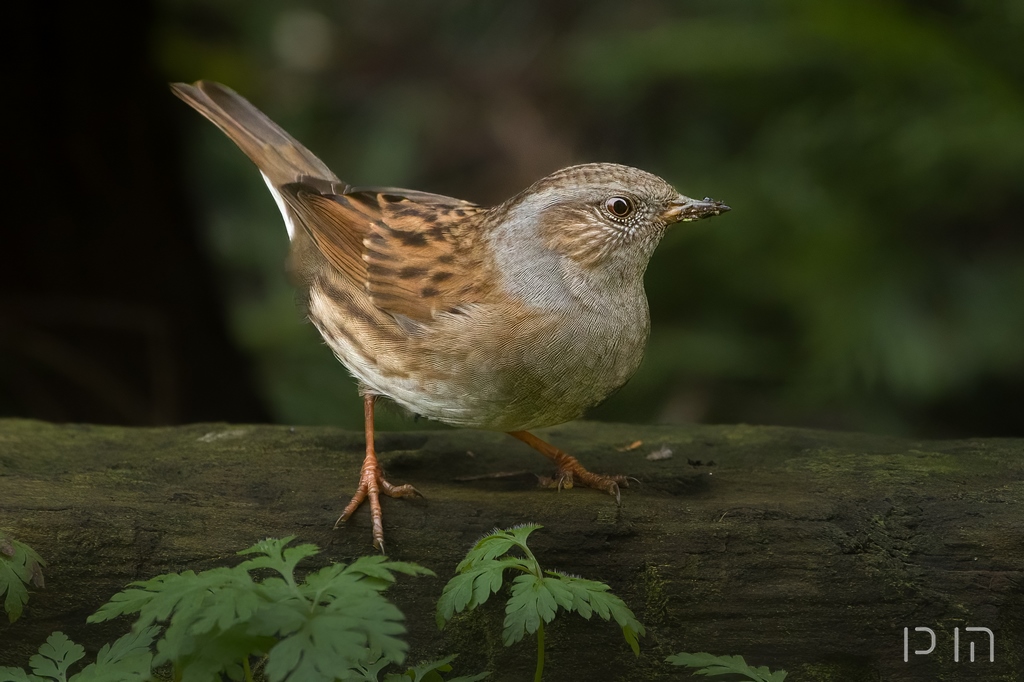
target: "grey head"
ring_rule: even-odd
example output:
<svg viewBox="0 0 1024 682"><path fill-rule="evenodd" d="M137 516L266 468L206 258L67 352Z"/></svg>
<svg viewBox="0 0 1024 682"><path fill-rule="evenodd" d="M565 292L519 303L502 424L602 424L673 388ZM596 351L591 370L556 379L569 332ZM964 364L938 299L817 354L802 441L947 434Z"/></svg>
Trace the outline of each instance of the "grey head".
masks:
<svg viewBox="0 0 1024 682"><path fill-rule="evenodd" d="M668 227L678 222L698 220L730 210L728 206L708 198L696 200L682 194L660 177L636 168L611 163L594 163L564 168L540 180L492 211L502 225L492 227L498 242L506 242L506 249L515 248L518 261L533 259L530 263L519 262L514 270L529 270L532 278L557 270L560 277L586 281L594 287L623 286L642 287L642 278L650 257Z"/></svg>

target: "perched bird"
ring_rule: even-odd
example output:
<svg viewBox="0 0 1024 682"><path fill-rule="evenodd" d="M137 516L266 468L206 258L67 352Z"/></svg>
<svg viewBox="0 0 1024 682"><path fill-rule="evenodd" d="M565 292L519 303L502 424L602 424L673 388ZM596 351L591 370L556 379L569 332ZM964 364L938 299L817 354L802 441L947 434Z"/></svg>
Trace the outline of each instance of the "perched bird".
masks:
<svg viewBox="0 0 1024 682"><path fill-rule="evenodd" d="M574 458L527 431L576 419L627 381L641 363L650 324L643 277L650 257L669 225L720 214L730 208L708 198L698 201L683 195L659 177L631 167L606 163L572 166L553 173L497 206L487 207L438 194L386 187L353 187L340 180L323 162L237 93L218 83L171 84L174 93L221 129L258 167L284 218L291 242L289 269L311 320L338 358L357 379L364 399L366 451L357 491L337 521L346 521L367 497L370 503L374 546L383 551L383 528L379 494L402 498L420 494L410 485L393 485L385 479L373 448L374 400L383 395L416 414L456 426L505 431L533 447L555 462L557 487L587 486L618 496L626 477L590 473Z"/></svg>

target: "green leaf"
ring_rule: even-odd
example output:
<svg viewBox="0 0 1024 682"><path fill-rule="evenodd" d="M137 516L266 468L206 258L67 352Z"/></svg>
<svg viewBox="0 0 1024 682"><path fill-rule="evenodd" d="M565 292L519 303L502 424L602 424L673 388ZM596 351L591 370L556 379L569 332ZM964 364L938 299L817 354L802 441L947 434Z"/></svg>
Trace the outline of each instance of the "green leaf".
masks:
<svg viewBox="0 0 1024 682"><path fill-rule="evenodd" d="M376 578L392 584L395 579L392 573L397 572L413 576L427 575L431 576L435 575L432 571L416 564L408 562L391 561L383 556L365 556L357 558L352 564L347 566L346 570L351 573L361 574L367 577Z"/></svg>
<svg viewBox="0 0 1024 682"><path fill-rule="evenodd" d="M503 572L509 568L527 571L521 559L510 557L498 560L492 558L479 561L464 569L447 583L437 604L436 621L439 628L443 628L455 613L473 609L487 601L490 595L499 591L503 583Z"/></svg>
<svg viewBox="0 0 1024 682"><path fill-rule="evenodd" d="M8 616L9 622L13 623L22 615L24 606L27 602L29 595L27 586L31 584L41 588L45 585L41 568L45 563L31 547L0 533L0 596L5 595L3 607Z"/></svg>
<svg viewBox="0 0 1024 682"><path fill-rule="evenodd" d="M547 623L554 619L558 605L547 584L553 578L540 578L531 574L516 576L511 587L511 595L506 605L506 617L504 621L503 640L504 645L508 646L522 639L525 634L532 634L536 632L542 620Z"/></svg>
<svg viewBox="0 0 1024 682"><path fill-rule="evenodd" d="M191 571L159 576L148 581L133 583L136 587L117 594L95 614L89 618L90 622L102 621L126 613L139 613L135 628L143 628L158 622L170 621L159 642L153 664L188 661L194 656L205 662L221 661L226 665L239 649L246 653L257 646L256 642L239 643L233 640L239 636L238 626L247 622L263 602L262 593L242 566L232 568L217 568L197 574ZM216 649L218 638L231 643L227 651L218 654ZM231 638L223 634L235 630Z"/></svg>
<svg viewBox="0 0 1024 682"><path fill-rule="evenodd" d="M270 681L295 680L368 679L363 672L369 665L369 651L377 652L375 656L399 663L404 659L407 646L399 636L405 633L401 611L381 595L381 591L394 581L393 571L416 575L429 575L429 571L414 564L387 561L384 557L362 557L348 566L334 565L310 575L300 589L314 607L292 615L282 614L281 605L273 605L261 611L251 623L252 631L284 638L270 650L266 671Z"/></svg>
<svg viewBox="0 0 1024 682"><path fill-rule="evenodd" d="M348 566L341 564L334 564L308 576L305 582L300 589L301 593L315 603L320 603L341 597L354 589L361 591L371 590L381 592L395 582L394 570L411 575L434 575L431 571L417 565L404 562L391 562L379 557L361 557Z"/></svg>
<svg viewBox="0 0 1024 682"><path fill-rule="evenodd" d="M138 627L168 620L173 613L190 614L201 608L208 595L237 582L252 582L247 573L238 569L217 568L197 574L191 570L177 574L164 574L151 579L132 583L135 588L125 590L115 595L93 615L88 618L88 622L101 622L124 614L139 613Z"/></svg>
<svg viewBox="0 0 1024 682"><path fill-rule="evenodd" d="M625 639L635 654L639 656L639 637L645 635L645 629L625 603L621 599L610 592L610 587L605 583L566 575L555 571L545 572L551 577L547 587L555 598L557 603L568 610L575 611L588 620L594 612L604 620L614 619L621 628ZM565 606L571 597L571 606Z"/></svg>
<svg viewBox="0 0 1024 682"><path fill-rule="evenodd" d="M475 564L495 559L503 555L514 547L518 547L527 553L527 538L535 530L543 527L536 524L528 524L505 530L496 529L479 540L467 554L465 559L455 569L459 572L472 568Z"/></svg>
<svg viewBox="0 0 1024 682"><path fill-rule="evenodd" d="M240 680L242 676L241 662L243 658L252 654L260 654L268 650L275 641L271 638L262 638L249 633L247 624L239 624L227 631L217 632L212 636L181 637L176 643L178 654L171 657L166 638L158 642L157 653L153 664L158 666L166 662L173 662L181 677L181 682L207 682L220 679L225 672L232 680Z"/></svg>
<svg viewBox="0 0 1024 682"><path fill-rule="evenodd" d="M142 653L149 653L153 642L160 631L160 627L153 626L134 631L121 637L112 644L104 645L97 655L96 663L101 666L114 664Z"/></svg>
<svg viewBox="0 0 1024 682"><path fill-rule="evenodd" d="M291 535L280 539L268 538L260 541L250 547L236 552L236 554L242 556L250 554L262 554L266 556L281 558L284 547L293 541L297 536Z"/></svg>
<svg viewBox="0 0 1024 682"><path fill-rule="evenodd" d="M447 583L437 604L436 621L440 629L459 611L470 610L483 603L502 587L505 568L514 568L524 573L513 580L505 611L503 642L508 646L537 631L542 622L552 622L560 608L569 611L575 611L588 620L595 612L605 620L614 619L621 628L625 639L635 654L639 656L639 637L645 634L644 627L622 600L610 593L609 586L601 582L572 577L553 571L542 572L526 543L530 534L542 526L531 524L504 530L495 530L477 542L457 568L457 575ZM520 549L527 557L506 556L497 558L514 548Z"/></svg>
<svg viewBox="0 0 1024 682"><path fill-rule="evenodd" d="M71 678L71 682L141 682L151 678L151 666L153 655L151 649L152 642L160 631L160 627L152 626L138 631L134 631L118 639L112 644L104 645L99 652L96 661Z"/></svg>
<svg viewBox="0 0 1024 682"><path fill-rule="evenodd" d="M401 674L389 674L385 677L384 682L434 682L476 682L490 676L489 671L470 676L461 676L445 680L441 673L451 672L452 667L450 663L458 656L450 655L445 658L424 662L410 668Z"/></svg>
<svg viewBox="0 0 1024 682"><path fill-rule="evenodd" d="M471 610L487 601L491 594L495 593L502 587L504 569L513 568L539 577L540 569L526 543L529 534L543 526L531 524L504 530L496 529L479 540L469 551L466 557L457 567L457 575L446 584L437 606L436 619L439 630L457 613L467 609ZM507 556L497 559L516 547L526 554L526 558Z"/></svg>
<svg viewBox="0 0 1024 682"><path fill-rule="evenodd" d="M379 650L370 649L366 657L366 661L358 666L355 670L359 675L351 679L360 680L364 682L378 682L380 672L385 668L391 665L391 661L381 655ZM401 678L401 682L405 682L405 678ZM385 677L386 681L390 674Z"/></svg>
<svg viewBox="0 0 1024 682"><path fill-rule="evenodd" d="M411 679L414 682L444 682L440 673L445 672L449 672L452 668L450 662L457 656L451 655L444 658L431 661L427 661L411 667L401 674L390 674L385 677L385 682L406 682Z"/></svg>
<svg viewBox="0 0 1024 682"><path fill-rule="evenodd" d="M8 667L0 667L0 682L47 682L42 679L34 675L28 675L22 668Z"/></svg>
<svg viewBox="0 0 1024 682"><path fill-rule="evenodd" d="M745 661L742 656L715 656L704 652L695 654L681 653L670 656L665 660L674 665L700 669L694 671L697 675L713 676L731 674L743 675L754 682L783 682L787 676L787 672L783 670L772 672L766 667L751 668Z"/></svg>
<svg viewBox="0 0 1024 682"><path fill-rule="evenodd" d="M202 602L202 607L193 614L183 615L179 618L191 620L187 632L192 635L200 635L215 631L225 631L240 623L248 622L254 613L268 601L247 576L238 576L239 580L236 584L224 585Z"/></svg>
<svg viewBox="0 0 1024 682"><path fill-rule="evenodd" d="M372 585L379 590L385 589L395 582L394 572L402 573L413 576L436 575L431 571L414 563L389 561L385 556L365 556L358 558L349 566L337 565L342 567L338 574L344 574L343 580L348 581L355 579L362 580L364 585ZM313 581L307 578L307 583L312 585Z"/></svg>
<svg viewBox="0 0 1024 682"><path fill-rule="evenodd" d="M268 568L276 571L289 581L293 580L294 567L303 559L318 554L319 550L315 545L305 544L289 548L285 548L296 536L288 536L281 539L268 538L244 550L238 551L238 555L256 554L264 556L257 556L242 563L238 568L246 571L259 568Z"/></svg>
<svg viewBox="0 0 1024 682"><path fill-rule="evenodd" d="M27 675L21 668L0 668L0 682L111 682L143 682L150 679L152 654L150 647L159 629L154 627L127 634L112 644L105 645L100 651L96 661L68 679L66 675L69 667L84 656L84 649L59 632L54 632L40 648L39 653L31 658L30 664L36 675Z"/></svg>
<svg viewBox="0 0 1024 682"><path fill-rule="evenodd" d="M104 606L89 620L102 621L124 614L138 613L137 628L160 622L169 623L157 644L153 665L174 663L182 682L205 682L226 676L238 680L242 674L239 662L251 655L268 655L266 676L274 682L289 680L296 682L342 679L376 680L379 669L390 662L402 662L406 650L402 613L381 595L395 580L395 574L432 575L429 570L408 562L393 562L379 556L359 558L350 565L335 564L310 574L302 584L295 581L294 570L299 560L318 553L315 545L286 546L293 538L267 539L240 553L253 556L234 568L217 568L199 573L167 574L147 581L134 583ZM279 574L255 583L248 571L266 569ZM383 656L384 662L374 669L374 665Z"/></svg>
<svg viewBox="0 0 1024 682"><path fill-rule="evenodd" d="M402 613L381 594L396 579L396 574L433 575L431 571L412 563L391 561L379 556L359 558L350 565L334 564L311 574L304 583L297 583L293 571L300 560L318 552L313 545L286 546L293 538L264 540L241 553L254 555L234 568L217 568L199 573L168 574L136 583L119 593L88 619L94 623L127 614L138 614L134 631L100 650L97 661L67 681L67 668L85 654L82 648L56 632L30 661L35 676L17 668L0 668L0 682L141 682L150 678L151 665L174 664L176 679L182 682L207 682L218 679L242 680L243 672L240 662L252 655L267 655L266 676L273 682L332 682L336 679L374 681L385 666L403 661L406 650ZM280 574L255 583L248 571L268 568ZM426 672L426 682L441 674L435 670ZM155 656L150 648L159 634ZM161 635L157 622L168 623Z"/></svg>
<svg viewBox="0 0 1024 682"><path fill-rule="evenodd" d="M575 591L571 590L565 582L560 579L560 574L549 571L545 572L550 576L557 576L545 578L545 585L558 607L567 611L587 610L587 614L586 618L589 618L589 606L588 602L580 596L586 592L580 589L580 595Z"/></svg>
<svg viewBox="0 0 1024 682"><path fill-rule="evenodd" d="M632 612L620 598L608 592L599 591L590 593L590 605L598 615L607 620L605 613L609 613L611 617L621 627L624 637L636 656L639 655L638 637L645 635L645 629Z"/></svg>
<svg viewBox="0 0 1024 682"><path fill-rule="evenodd" d="M283 639L270 650L265 671L270 682L331 682L336 679L357 679L357 669L366 663L369 650L379 648L388 659L399 662L403 659L407 645L396 637L406 630L394 619L402 617L397 608L380 598L381 606L386 605L388 613L376 613L359 608L367 604L353 605L344 612L319 613L311 616L297 632Z"/></svg>
<svg viewBox="0 0 1024 682"><path fill-rule="evenodd" d="M84 648L70 640L66 635L59 631L51 634L43 645L39 649L39 653L30 658L29 665L35 675L50 679L66 682L66 673L69 667L84 656Z"/></svg>

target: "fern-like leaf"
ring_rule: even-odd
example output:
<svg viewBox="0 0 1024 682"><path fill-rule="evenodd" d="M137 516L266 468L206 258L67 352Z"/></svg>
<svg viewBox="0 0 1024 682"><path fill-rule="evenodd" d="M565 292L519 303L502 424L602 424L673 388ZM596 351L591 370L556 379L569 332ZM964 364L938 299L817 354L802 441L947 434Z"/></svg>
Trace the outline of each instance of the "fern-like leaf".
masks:
<svg viewBox="0 0 1024 682"><path fill-rule="evenodd" d="M786 678L788 673L783 670L771 672L767 667L752 668L747 664L742 656L715 656L705 652L695 654L681 653L670 656L665 660L674 665L695 668L694 674L706 676L714 676L730 674L741 675L754 682L783 682Z"/></svg>

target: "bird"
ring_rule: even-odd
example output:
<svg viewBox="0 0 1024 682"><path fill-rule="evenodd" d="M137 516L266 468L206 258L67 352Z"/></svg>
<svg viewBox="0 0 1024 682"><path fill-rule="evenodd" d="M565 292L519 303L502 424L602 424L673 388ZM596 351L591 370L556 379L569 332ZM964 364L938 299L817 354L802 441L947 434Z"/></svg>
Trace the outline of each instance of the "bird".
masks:
<svg viewBox="0 0 1024 682"><path fill-rule="evenodd" d="M193 84L171 83L172 92L219 128L256 164L284 219L290 241L287 268L307 316L337 358L356 379L363 400L366 449L356 491L334 527L349 520L364 501L369 501L374 548L385 552L381 495L401 498L421 495L411 484L394 485L385 478L374 448L374 407L380 397L389 399L411 413L454 426L507 432L549 458L556 467L552 488L590 487L611 494L621 504L620 487L629 487L626 476L591 473L574 457L532 434L531 430L575 420L624 384L639 367L651 326L643 278L650 257L667 229L675 224L718 215L731 209L720 201L685 197L659 176L614 162L574 165L551 173L502 203L490 207L429 192L388 187L353 186L339 179L321 160L242 96L223 84L200 80Z"/></svg>

